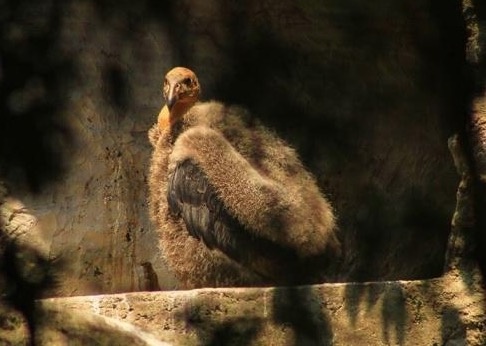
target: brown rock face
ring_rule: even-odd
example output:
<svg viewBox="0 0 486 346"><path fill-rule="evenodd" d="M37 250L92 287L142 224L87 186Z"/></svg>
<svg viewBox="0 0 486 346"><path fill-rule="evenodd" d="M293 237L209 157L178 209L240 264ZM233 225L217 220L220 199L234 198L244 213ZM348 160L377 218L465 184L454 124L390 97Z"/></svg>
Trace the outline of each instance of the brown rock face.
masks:
<svg viewBox="0 0 486 346"><path fill-rule="evenodd" d="M463 10L468 36L466 48L466 58L472 73L472 100L470 106L471 117L468 129L469 129L470 142L472 149L472 155L475 167L475 177L477 185L476 197L478 230L476 240L478 248L478 254L482 268L483 273L486 273L486 235L486 215L483 211L486 207L486 96L485 92L486 88L486 40L484 34L486 18L486 9L480 1L463 0Z"/></svg>

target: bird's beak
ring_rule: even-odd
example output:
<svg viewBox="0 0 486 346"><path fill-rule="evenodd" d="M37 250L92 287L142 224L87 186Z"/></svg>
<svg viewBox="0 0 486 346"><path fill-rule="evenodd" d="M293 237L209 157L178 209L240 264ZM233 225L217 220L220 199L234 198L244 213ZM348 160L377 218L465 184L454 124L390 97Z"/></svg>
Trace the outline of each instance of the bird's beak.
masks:
<svg viewBox="0 0 486 346"><path fill-rule="evenodd" d="M173 87L171 87L168 94L166 102L168 109L171 110L174 105L178 100L178 95L175 91Z"/></svg>

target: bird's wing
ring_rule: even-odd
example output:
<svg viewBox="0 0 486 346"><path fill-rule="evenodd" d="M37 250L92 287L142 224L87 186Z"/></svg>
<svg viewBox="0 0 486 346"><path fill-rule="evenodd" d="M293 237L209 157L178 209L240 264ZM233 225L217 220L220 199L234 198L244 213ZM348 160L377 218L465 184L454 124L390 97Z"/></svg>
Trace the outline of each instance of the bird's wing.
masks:
<svg viewBox="0 0 486 346"><path fill-rule="evenodd" d="M190 160L185 160L177 165L173 173L169 176L168 187L168 203L171 214L182 218L190 235L204 242L207 247L211 249L217 248L235 260L241 260L244 255L241 250L251 241L248 233L235 217L230 214L217 194L216 190L210 183L206 175L197 164Z"/></svg>
<svg viewBox="0 0 486 346"><path fill-rule="evenodd" d="M294 250L258 235L253 231L248 230L225 206L224 202L218 195L204 171L191 158L178 163L173 173L169 175L167 196L170 213L175 217L182 218L190 235L201 241L210 249L217 249L233 260L249 267L256 273L263 277L274 277L278 279L282 272L286 273L283 279L283 283L293 282L300 274L297 269L297 257Z"/></svg>

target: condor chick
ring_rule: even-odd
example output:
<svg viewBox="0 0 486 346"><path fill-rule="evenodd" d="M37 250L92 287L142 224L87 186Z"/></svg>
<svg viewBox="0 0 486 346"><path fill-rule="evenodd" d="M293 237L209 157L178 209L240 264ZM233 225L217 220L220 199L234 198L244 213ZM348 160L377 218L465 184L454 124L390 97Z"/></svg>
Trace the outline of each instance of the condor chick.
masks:
<svg viewBox="0 0 486 346"><path fill-rule="evenodd" d="M308 284L332 280L341 253L332 207L320 192L312 175L305 170L295 151L251 117L244 109L215 102L198 102L200 86L196 75L188 68L176 67L166 74L163 92L166 103L159 115L157 123L149 130L149 138L153 148L149 178L149 201L151 218L160 234L162 251L169 266L185 288L229 286L256 286Z"/></svg>

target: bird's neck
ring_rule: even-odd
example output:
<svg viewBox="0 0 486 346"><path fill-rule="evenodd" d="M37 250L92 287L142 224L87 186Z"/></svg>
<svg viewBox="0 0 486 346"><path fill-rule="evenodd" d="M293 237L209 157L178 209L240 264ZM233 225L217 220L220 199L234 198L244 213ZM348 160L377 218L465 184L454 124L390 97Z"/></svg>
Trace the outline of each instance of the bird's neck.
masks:
<svg viewBox="0 0 486 346"><path fill-rule="evenodd" d="M159 114L157 123L160 130L164 130L170 127L170 113L168 108L166 104L161 110Z"/></svg>
<svg viewBox="0 0 486 346"><path fill-rule="evenodd" d="M177 121L181 119L186 112L195 104L193 103L178 103L173 106L170 112L166 104L160 112L158 118L158 125L161 130L163 130L173 126Z"/></svg>

